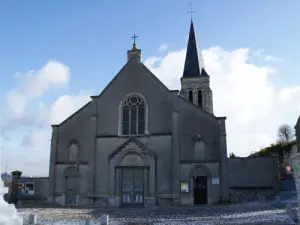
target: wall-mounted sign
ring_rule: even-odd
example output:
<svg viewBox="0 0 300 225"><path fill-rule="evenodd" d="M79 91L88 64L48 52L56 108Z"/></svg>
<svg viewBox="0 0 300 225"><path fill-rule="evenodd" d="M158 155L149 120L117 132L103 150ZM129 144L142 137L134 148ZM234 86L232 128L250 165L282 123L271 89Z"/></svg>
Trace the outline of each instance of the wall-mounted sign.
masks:
<svg viewBox="0 0 300 225"><path fill-rule="evenodd" d="M212 178L212 184L219 184L219 178Z"/></svg>
<svg viewBox="0 0 300 225"><path fill-rule="evenodd" d="M189 181L181 181L180 188L182 193L188 193L189 191Z"/></svg>

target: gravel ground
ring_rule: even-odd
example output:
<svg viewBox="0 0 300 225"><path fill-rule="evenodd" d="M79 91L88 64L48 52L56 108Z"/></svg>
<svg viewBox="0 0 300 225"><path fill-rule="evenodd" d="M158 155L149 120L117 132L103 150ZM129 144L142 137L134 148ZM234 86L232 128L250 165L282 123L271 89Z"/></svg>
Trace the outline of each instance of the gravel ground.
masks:
<svg viewBox="0 0 300 225"><path fill-rule="evenodd" d="M248 202L248 203L229 205L223 205L195 207L168 207L152 209L136 208L102 209L98 208L90 209L78 209L56 208L26 208L18 209L19 214L23 216L25 224L29 214L37 214L38 222L44 225L75 225L84 224L84 219L92 219L94 222L99 224L99 217L105 213L109 215L110 219L110 225L177 225L181 224L196 225L200 224L207 225L217 224L232 225L244 224L259 225L288 225L295 224L286 214L284 209L280 209L270 206L270 204L265 202Z"/></svg>

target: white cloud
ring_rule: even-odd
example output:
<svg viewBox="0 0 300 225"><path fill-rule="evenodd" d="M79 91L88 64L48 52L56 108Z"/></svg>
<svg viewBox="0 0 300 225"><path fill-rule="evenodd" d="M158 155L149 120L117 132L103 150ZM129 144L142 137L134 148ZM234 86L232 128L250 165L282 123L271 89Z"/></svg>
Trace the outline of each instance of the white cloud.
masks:
<svg viewBox="0 0 300 225"><path fill-rule="evenodd" d="M267 55L265 58L266 61L272 61L277 62L281 61L281 59L277 57L271 55Z"/></svg>
<svg viewBox="0 0 300 225"><path fill-rule="evenodd" d="M43 148L46 142L47 144L47 137L49 137L49 129L40 129L36 128L36 129L30 131L24 134L22 142L22 146L32 148L36 150L39 150L42 146Z"/></svg>
<svg viewBox="0 0 300 225"><path fill-rule="evenodd" d="M268 145L276 140L276 133L279 125L283 123L289 123L293 126L296 121L300 110L300 105L297 101L300 97L300 87L286 87L282 89L277 89L273 83L270 75L276 72L276 68L265 66L261 66L249 63L250 53L249 49L245 48L237 49L233 51L227 51L219 47L213 47L203 51L203 55L206 67L211 77L211 87L213 91L214 103L214 111L216 116L227 116L228 152L233 152L241 156L247 156L250 152L258 150L263 147ZM182 74L186 49L168 53L164 58L152 57L150 61L144 61L151 71L171 89L180 89L180 78Z"/></svg>
<svg viewBox="0 0 300 225"><path fill-rule="evenodd" d="M159 49L159 52L164 52L168 49L168 45L164 44L163 44L159 47L158 51Z"/></svg>
<svg viewBox="0 0 300 225"><path fill-rule="evenodd" d="M18 84L16 88L11 91L7 94L6 99L10 112L17 116L22 116L27 105L30 100L37 99L43 96L45 92L46 92L52 88L59 86L66 85L69 80L69 68L63 64L59 62L55 61L50 61L44 66L39 70L31 70L23 74L18 73L18 75L14 77L18 80Z"/></svg>
<svg viewBox="0 0 300 225"><path fill-rule="evenodd" d="M144 64L148 66L149 67L154 67L155 65L155 63L159 62L160 58L158 57L151 57L147 58L144 62Z"/></svg>
<svg viewBox="0 0 300 225"><path fill-rule="evenodd" d="M0 117L1 122L0 127L0 149L6 162L9 162L10 169L20 168L25 174L32 175L47 175L49 161L50 149L51 123L59 123L78 109L89 100L90 93L82 92L75 96L65 95L58 98L51 106L47 106L43 103L43 99L49 90L64 86L68 84L70 75L70 71L68 67L62 63L55 61L50 61L40 69L36 70L32 70L25 73L17 73L14 77L17 82L16 87L6 95L6 106L2 107L7 109L4 114L2 111ZM35 100L40 100L36 107L27 108L27 106ZM41 167L37 170L37 166Z"/></svg>
<svg viewBox="0 0 300 225"><path fill-rule="evenodd" d="M78 95L74 96L69 95L65 95L58 98L56 102L51 106L50 111L50 118L51 124L59 124L79 109L84 105L91 100L90 95L91 97L91 92L81 91Z"/></svg>
<svg viewBox="0 0 300 225"><path fill-rule="evenodd" d="M272 55L270 55L265 53L265 50L261 49L259 49L255 51L254 50L253 54L256 58L267 61L272 62L280 62L281 60L282 59L276 56Z"/></svg>
<svg viewBox="0 0 300 225"><path fill-rule="evenodd" d="M6 162L9 162L9 168L12 169L17 168L23 171L25 175L43 176L47 176L48 172L50 151L51 124L59 124L75 112L90 100L91 93L87 91L80 91L79 94L73 96L67 95L60 96L50 107L46 107L41 102L32 114L36 115L36 117L31 117L33 123L28 126L25 131L21 131L21 124L15 123L17 124L12 131L13 137L9 136L14 143L19 138L22 140L17 145L17 149L15 149L8 144L8 146L0 146L0 149L3 149L3 155ZM16 138L15 132L20 137ZM20 156L16 157L17 153ZM17 118L16 121L20 121Z"/></svg>
<svg viewBox="0 0 300 225"><path fill-rule="evenodd" d="M147 58L144 62L147 67L157 76L159 77L162 82L172 89L177 89L179 88L180 80L180 76L182 75L184 62L183 60L185 56L185 49L175 52L171 52L167 53L164 57L150 57L148 61Z"/></svg>

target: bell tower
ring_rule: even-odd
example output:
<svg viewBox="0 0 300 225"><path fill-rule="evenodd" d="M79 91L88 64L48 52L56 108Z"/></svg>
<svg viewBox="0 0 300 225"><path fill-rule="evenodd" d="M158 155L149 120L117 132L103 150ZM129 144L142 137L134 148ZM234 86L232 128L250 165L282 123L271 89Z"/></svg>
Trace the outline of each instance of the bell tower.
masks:
<svg viewBox="0 0 300 225"><path fill-rule="evenodd" d="M210 87L210 77L207 73L205 69L204 62L201 51L198 48L193 21L192 19L191 21L189 35L186 55L184 68L183 72L183 76L181 78L181 86L180 95L182 96L207 112L213 114L213 106L212 91Z"/></svg>

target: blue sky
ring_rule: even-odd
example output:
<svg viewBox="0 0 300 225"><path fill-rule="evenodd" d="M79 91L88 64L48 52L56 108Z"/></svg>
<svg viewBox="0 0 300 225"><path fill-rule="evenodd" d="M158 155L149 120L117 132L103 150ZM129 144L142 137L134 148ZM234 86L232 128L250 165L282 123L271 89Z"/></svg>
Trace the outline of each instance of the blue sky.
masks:
<svg viewBox="0 0 300 225"><path fill-rule="evenodd" d="M118 1L114 0L106 1L62 1L58 0L46 1L0 1L0 104L3 108L8 107L5 103L5 95L18 86L18 73L23 74L32 69L37 70L41 68L51 60L55 60L64 64L70 69L71 78L66 88L51 90L39 100L50 106L62 95L75 95L82 90L91 90L92 94L98 94L126 62L126 52L132 45L131 37L134 33L138 35L137 46L143 49L143 58L156 57L163 57L170 53L186 48L186 38L189 29L190 17L187 13L189 9L189 0L184 0ZM250 56L249 63L253 63L257 66L275 66L277 72L270 75L270 81L274 87L281 88L300 85L299 45L300 35L299 25L300 21L300 1L291 0L287 2L270 0L263 1L259 0L246 1L234 0L199 1L193 0L193 8L196 12L193 16L198 40L203 49L218 46L229 52L247 47L253 54L261 49L267 54L281 59L276 62L272 60L266 62ZM30 101L27 110L34 110L38 102ZM157 50L163 44L168 45L167 49L163 54ZM16 141L11 141L6 145L18 148ZM21 127L11 133L20 135ZM23 138L19 136L14 138L19 142Z"/></svg>
<svg viewBox="0 0 300 225"><path fill-rule="evenodd" d="M156 54L157 48L163 43L167 43L172 50L186 45L184 37L188 33L189 17L186 13L189 9L188 0L175 1L171 0L133 1L118 1L114 0L106 1L67 1L12 1L0 2L0 48L1 94L9 90L13 84L12 76L17 72L39 67L50 59L62 61L72 69L72 75L71 88L90 88L90 83L81 78L87 75L97 81L100 86L105 85L124 63L124 53L131 45L131 37L134 32L139 36L138 45L143 48L144 57ZM300 1L293 0L288 2L266 0L240 1L236 0L220 1L193 1L193 7L197 14L193 15L199 40L202 48L219 45L227 49L233 49L239 47L250 47L254 49L262 48L270 54L288 58L284 80L289 79L295 80L296 75L292 72L300 67L296 64L299 60L300 45L298 43L300 39L299 17Z"/></svg>

